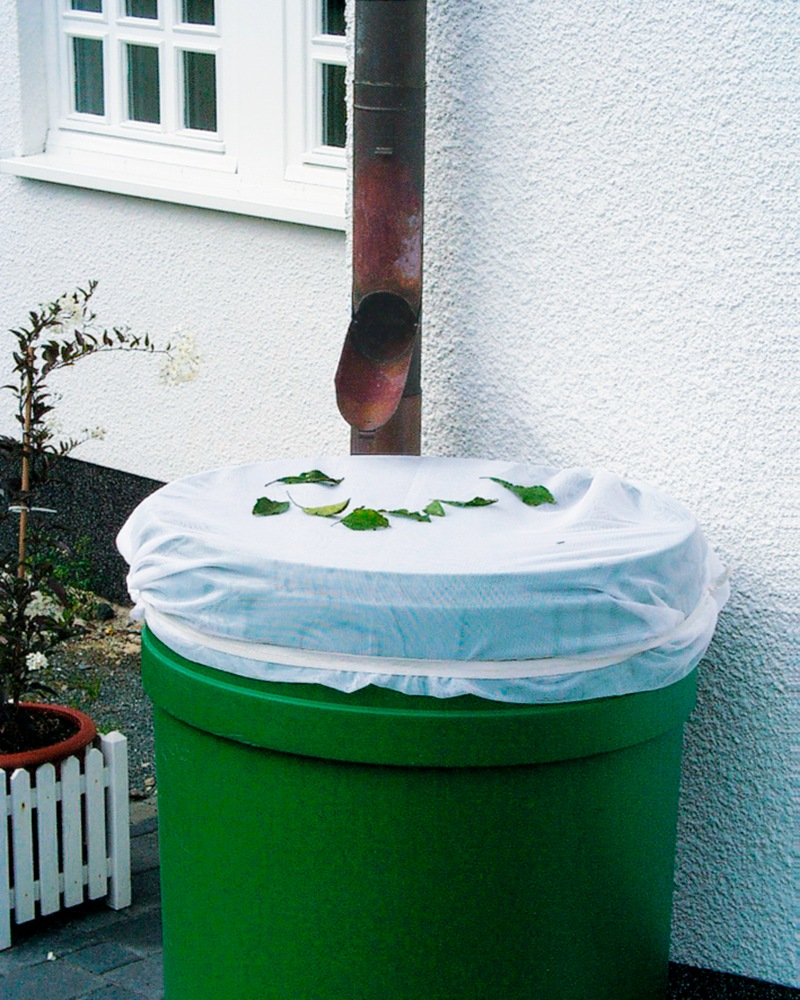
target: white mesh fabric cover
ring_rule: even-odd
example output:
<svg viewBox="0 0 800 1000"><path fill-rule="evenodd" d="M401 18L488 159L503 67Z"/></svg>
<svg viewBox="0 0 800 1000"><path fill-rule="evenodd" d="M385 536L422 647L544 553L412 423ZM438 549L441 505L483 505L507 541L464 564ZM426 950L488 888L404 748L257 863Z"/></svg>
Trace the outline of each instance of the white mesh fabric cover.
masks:
<svg viewBox="0 0 800 1000"><path fill-rule="evenodd" d="M118 547L130 565L128 585L136 610L158 637L187 658L229 672L276 681L321 683L348 692L372 683L413 694L446 697L469 693L496 700L531 703L578 700L661 688L687 675L705 652L728 592L721 566L689 511L655 490L622 481L612 473L553 469L495 461L401 457L323 457L280 460L207 472L170 483L143 501L119 533ZM445 507L446 516L422 523L392 517L388 530L357 532L297 509L269 518L251 514L255 499L265 495L315 507L351 498L350 507L421 510L433 499L469 500L477 495L499 499L493 506L468 509ZM486 475L525 485L545 484L558 503L530 508ZM316 468L344 481L338 487L265 485L268 481Z"/></svg>

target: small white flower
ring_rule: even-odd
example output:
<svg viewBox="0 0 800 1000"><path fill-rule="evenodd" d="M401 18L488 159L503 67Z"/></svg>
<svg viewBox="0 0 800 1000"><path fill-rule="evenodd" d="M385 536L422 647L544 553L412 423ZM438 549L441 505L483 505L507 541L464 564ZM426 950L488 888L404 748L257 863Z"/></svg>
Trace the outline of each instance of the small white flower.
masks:
<svg viewBox="0 0 800 1000"><path fill-rule="evenodd" d="M48 663L47 657L42 652L32 652L27 655L26 660L27 668L31 671L37 671L46 667Z"/></svg>
<svg viewBox="0 0 800 1000"><path fill-rule="evenodd" d="M179 338L171 347L165 359L160 372L160 380L166 385L176 385L191 381L197 377L201 359L196 346L196 338L195 333L178 328L173 331L173 336L177 334Z"/></svg>
<svg viewBox="0 0 800 1000"><path fill-rule="evenodd" d="M42 422L49 438L54 438L62 436L64 432L63 425L57 418L49 418Z"/></svg>
<svg viewBox="0 0 800 1000"><path fill-rule="evenodd" d="M58 312L58 322L53 328L54 332L69 334L82 327L85 321L85 313L84 306L75 294L63 296L56 301L56 305Z"/></svg>
<svg viewBox="0 0 800 1000"><path fill-rule="evenodd" d="M39 591L35 591L25 610L26 617L31 618L39 616L46 616L56 618L62 617L62 607L54 599Z"/></svg>
<svg viewBox="0 0 800 1000"><path fill-rule="evenodd" d="M94 428L84 428L81 433L84 440L105 440L107 431L102 427L98 426Z"/></svg>

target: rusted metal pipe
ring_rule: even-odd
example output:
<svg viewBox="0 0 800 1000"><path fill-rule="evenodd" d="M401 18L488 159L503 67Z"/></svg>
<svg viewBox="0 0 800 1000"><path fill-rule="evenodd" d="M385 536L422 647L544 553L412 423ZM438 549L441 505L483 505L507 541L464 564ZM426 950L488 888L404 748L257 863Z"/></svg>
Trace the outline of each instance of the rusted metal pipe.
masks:
<svg viewBox="0 0 800 1000"><path fill-rule="evenodd" d="M339 410L352 428L351 453L420 454L420 323L422 300L422 258L425 102L425 0L356 0L353 132L353 265L352 316L335 379Z"/></svg>

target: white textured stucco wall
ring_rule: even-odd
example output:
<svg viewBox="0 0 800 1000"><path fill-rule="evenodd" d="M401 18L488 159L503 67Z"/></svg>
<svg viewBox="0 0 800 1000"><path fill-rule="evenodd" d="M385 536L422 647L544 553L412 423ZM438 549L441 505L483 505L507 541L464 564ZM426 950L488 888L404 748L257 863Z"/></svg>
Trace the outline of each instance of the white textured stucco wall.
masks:
<svg viewBox="0 0 800 1000"><path fill-rule="evenodd" d="M94 301L101 321L151 332L156 340L165 344L178 326L195 332L202 360L197 380L169 389L159 382L160 358L114 355L93 358L53 380L52 387L63 393L57 416L67 432L99 424L106 430L106 440L86 443L74 456L163 480L203 468L271 455L346 449L347 434L339 422L332 388L341 331L347 327L349 302L343 234L2 177L0 181L0 211L3 221L4 328L24 320L29 306L59 294L94 276L100 283Z"/></svg>
<svg viewBox="0 0 800 1000"><path fill-rule="evenodd" d="M701 672L700 704L688 727L679 843L673 958L692 964L800 986L791 921L798 913L791 866L791 729L797 729L798 655L797 381L798 371L798 112L800 7L792 0L675 0L665 3L612 0L490 0L468 4L429 0L429 105L426 251L424 448L427 453L481 455L602 466L661 486L693 509L733 573L733 594ZM332 380L347 322L349 283L345 238L338 234L0 177L0 323L18 323L29 306L88 277L100 278L100 317L167 336L178 323L197 332L204 361L200 380L184 387L162 389L150 359L96 359L65 378L61 420L70 429L101 423L109 433L78 456L161 479L228 462L347 449L347 436L334 407ZM12 0L0 0L1 150L19 142Z"/></svg>
<svg viewBox="0 0 800 1000"><path fill-rule="evenodd" d="M790 861L792 847L790 727L797 728L798 650L798 322L798 113L800 8L790 2L568 2L451 4L431 2L430 25L425 424L429 450L604 466L660 485L693 508L734 573L734 591L701 674L700 704L687 729L673 952L676 960L786 983L800 982L792 924L799 906Z"/></svg>

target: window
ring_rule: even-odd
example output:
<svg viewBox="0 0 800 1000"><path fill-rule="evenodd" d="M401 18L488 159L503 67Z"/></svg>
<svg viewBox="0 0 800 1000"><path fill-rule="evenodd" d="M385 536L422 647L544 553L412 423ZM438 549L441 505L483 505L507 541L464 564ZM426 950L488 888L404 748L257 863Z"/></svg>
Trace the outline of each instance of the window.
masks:
<svg viewBox="0 0 800 1000"><path fill-rule="evenodd" d="M87 131L95 134L203 149L222 149L222 134L218 126L218 65L223 41L216 20L213 0L182 0L177 5L163 0L69 0L60 17L58 83L58 126L63 130Z"/></svg>
<svg viewBox="0 0 800 1000"><path fill-rule="evenodd" d="M221 0L43 0L41 32L48 89L42 144L1 162L2 169L28 177L343 229L346 153L346 33L345 0L260 0L250 5ZM20 22L32 16L29 0L17 0ZM27 58L36 58L23 47L21 55L24 83ZM20 37L36 37L29 24Z"/></svg>
<svg viewBox="0 0 800 1000"><path fill-rule="evenodd" d="M346 122L343 113L346 106L345 81L346 58L345 45L345 0L323 0L318 7L316 29L310 40L308 66L312 76L311 89L312 97L307 106L311 116L309 146L318 156L331 154L333 150L344 148L346 141Z"/></svg>
<svg viewBox="0 0 800 1000"><path fill-rule="evenodd" d="M293 62L287 75L287 84L290 92L302 96L299 100L304 110L302 115L295 115L288 121L287 139L290 152L288 177L298 180L313 167L338 169L343 172L346 165L346 68L347 58L346 39L345 0L288 0L296 5L297 17L289 22L289 46L303 49L304 58Z"/></svg>

